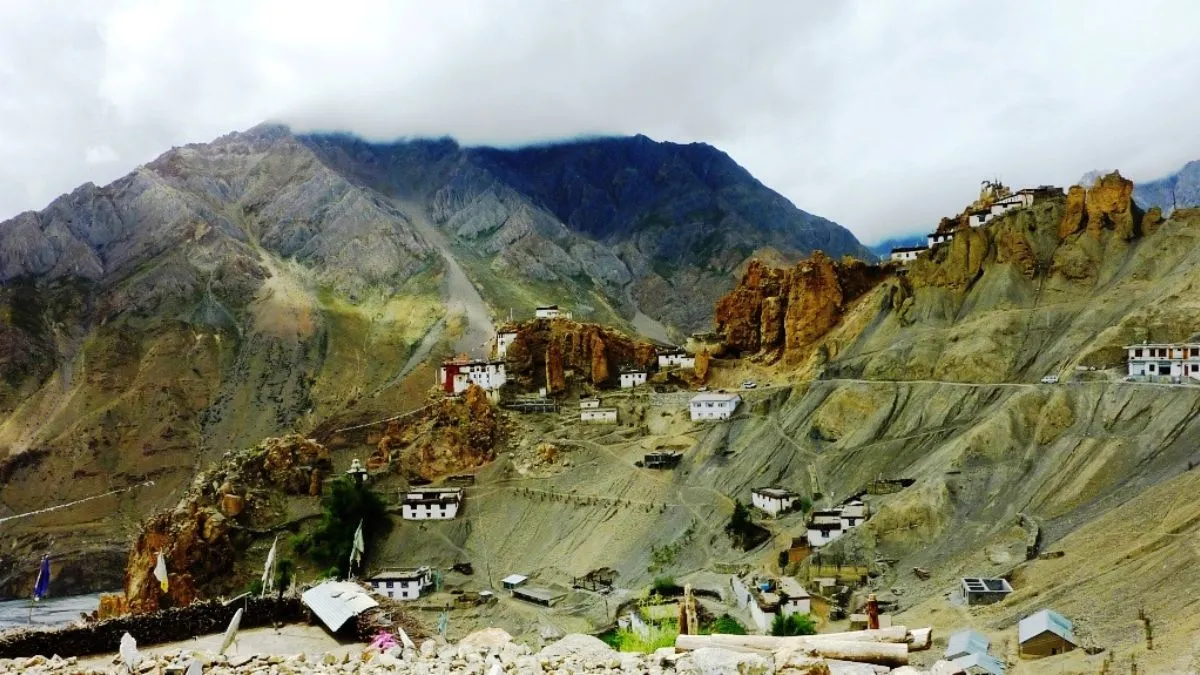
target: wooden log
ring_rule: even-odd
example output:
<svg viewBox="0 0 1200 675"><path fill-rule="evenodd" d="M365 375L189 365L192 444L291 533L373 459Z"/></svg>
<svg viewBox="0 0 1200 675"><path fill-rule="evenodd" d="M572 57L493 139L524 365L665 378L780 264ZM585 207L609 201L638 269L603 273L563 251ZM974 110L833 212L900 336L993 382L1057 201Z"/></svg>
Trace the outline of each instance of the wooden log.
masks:
<svg viewBox="0 0 1200 675"><path fill-rule="evenodd" d="M931 648L932 638L932 627L918 628L908 631L907 643L910 651L923 651Z"/></svg>
<svg viewBox="0 0 1200 675"><path fill-rule="evenodd" d="M908 661L908 646L906 642L884 642L841 639L823 635L787 637L726 635L678 635L675 645L677 649L690 650L705 648L719 648L734 651L765 653L784 651L797 653L802 655L890 666L906 665Z"/></svg>

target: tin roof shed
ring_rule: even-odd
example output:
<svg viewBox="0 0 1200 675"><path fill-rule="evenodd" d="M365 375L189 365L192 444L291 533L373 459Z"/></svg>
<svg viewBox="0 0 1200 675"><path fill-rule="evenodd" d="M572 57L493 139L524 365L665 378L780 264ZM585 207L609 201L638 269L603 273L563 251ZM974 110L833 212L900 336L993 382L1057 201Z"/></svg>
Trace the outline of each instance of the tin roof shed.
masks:
<svg viewBox="0 0 1200 675"><path fill-rule="evenodd" d="M985 653L973 653L951 660L952 663L968 675L1003 675L1005 671L1005 665L994 657Z"/></svg>
<svg viewBox="0 0 1200 675"><path fill-rule="evenodd" d="M1054 610L1044 609L1021 620L1018 625L1018 637L1020 643L1024 643L1044 633L1049 632L1054 634L1073 644L1077 644L1073 631L1073 623Z"/></svg>
<svg viewBox="0 0 1200 675"><path fill-rule="evenodd" d="M991 642L985 635L973 630L962 630L950 635L945 657L948 661L970 654L987 654Z"/></svg>
<svg viewBox="0 0 1200 675"><path fill-rule="evenodd" d="M311 609L332 632L337 632L350 619L367 610L379 605L361 586L351 582L328 581L305 591L302 596L303 603Z"/></svg>

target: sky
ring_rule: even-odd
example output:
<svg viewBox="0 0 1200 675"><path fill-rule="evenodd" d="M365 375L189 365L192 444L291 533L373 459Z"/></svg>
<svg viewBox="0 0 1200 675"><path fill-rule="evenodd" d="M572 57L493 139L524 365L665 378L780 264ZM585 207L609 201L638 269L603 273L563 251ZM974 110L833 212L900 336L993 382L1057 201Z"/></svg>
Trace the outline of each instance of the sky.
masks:
<svg viewBox="0 0 1200 675"><path fill-rule="evenodd" d="M1200 4L1192 0L1087 1L839 0L654 0L479 0L475 2L246 0L0 0L0 219L40 207L83 182L109 182L176 145L203 141L268 120L285 122L297 130L346 130L374 140L449 135L466 144L514 145L595 134L645 134L657 140L712 143L801 208L844 224L865 243L925 230L972 201L983 178L997 178L1014 187L1075 183L1087 170L1116 168L1135 180L1155 179L1200 156L1200 50L1194 47Z"/></svg>

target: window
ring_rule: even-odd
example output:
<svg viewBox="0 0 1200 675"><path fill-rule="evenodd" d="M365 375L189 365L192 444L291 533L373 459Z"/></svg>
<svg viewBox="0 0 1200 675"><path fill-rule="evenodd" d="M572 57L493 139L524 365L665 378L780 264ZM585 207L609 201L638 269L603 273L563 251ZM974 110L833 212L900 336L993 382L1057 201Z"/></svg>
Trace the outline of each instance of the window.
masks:
<svg viewBox="0 0 1200 675"><path fill-rule="evenodd" d="M1140 358L1143 356L1143 350L1139 348L1135 350L1135 357Z"/></svg>

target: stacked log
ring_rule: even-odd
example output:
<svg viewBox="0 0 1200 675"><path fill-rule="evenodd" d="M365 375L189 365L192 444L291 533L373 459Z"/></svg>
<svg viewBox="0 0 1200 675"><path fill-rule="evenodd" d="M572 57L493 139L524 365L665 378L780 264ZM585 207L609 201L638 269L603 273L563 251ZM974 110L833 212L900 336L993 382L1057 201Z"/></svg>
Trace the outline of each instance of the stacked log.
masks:
<svg viewBox="0 0 1200 675"><path fill-rule="evenodd" d="M932 641L932 628L921 628L910 630L903 626L804 636L785 637L748 635L678 635L675 645L677 649L689 651L706 648L774 655L778 663L806 657L885 666L890 668L908 665L909 651L921 651L929 648Z"/></svg>

